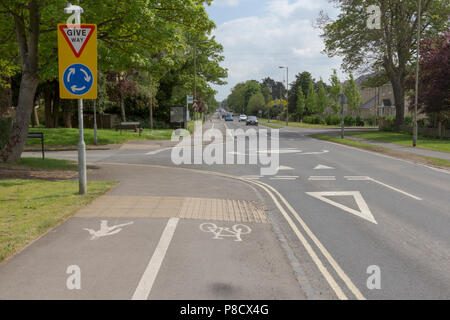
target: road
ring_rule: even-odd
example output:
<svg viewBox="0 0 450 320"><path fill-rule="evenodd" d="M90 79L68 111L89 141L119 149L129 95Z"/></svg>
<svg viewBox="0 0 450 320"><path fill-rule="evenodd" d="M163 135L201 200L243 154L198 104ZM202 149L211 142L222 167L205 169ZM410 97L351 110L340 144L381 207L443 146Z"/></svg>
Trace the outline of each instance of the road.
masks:
<svg viewBox="0 0 450 320"><path fill-rule="evenodd" d="M182 168L193 175L197 170L210 179L215 179L211 197L220 198L234 186L224 184L228 178L237 180L258 191L261 200L268 208L268 224L251 224L253 238L238 249L230 249L230 243L222 242L219 248L203 241L196 222L181 220L158 276L150 298L170 299L191 297L205 300L209 291L195 290L197 284L203 281L216 283L214 298L345 299L450 299L450 212L449 208L450 180L449 172L370 152L310 138L311 129L290 128L279 130L280 171L274 176L261 176L260 165L239 164L227 165L186 164L175 166L171 160L171 147L155 151L142 148L88 152L88 162L109 168L127 167L130 172L155 169L159 166ZM154 252L158 239L147 239L154 236L159 237L168 224L167 219L139 224L138 234L142 234L142 239L136 236L132 243L143 250ZM134 279L145 272L144 267L149 256L130 255L126 260L135 262L139 267L128 269ZM226 129L248 129L241 123L215 120L206 124L226 134ZM2 280L12 286L15 282L7 277L1 277L14 266L14 257L6 267L0 264L0 292ZM76 154L72 152L49 153L49 157L76 159ZM227 257L241 257L225 264L218 253L228 249ZM203 267L209 261L221 261L213 271ZM133 290L126 286L119 298L129 297ZM244 255L253 255L251 265L242 264ZM129 184L130 194L147 193ZM246 190L248 199L257 201L255 194ZM24 263L32 263L32 258L20 257ZM100 290L97 297L105 297L107 290ZM226 280L214 282L211 278L216 276ZM105 254L113 248L108 244L104 249ZM120 263L114 259L125 258L111 256L111 262ZM244 152L248 155L255 152L247 148ZM148 194L157 193L157 189L148 190ZM155 230L147 236L144 230ZM179 261L180 251L184 260ZM152 244L146 247L145 241Z"/></svg>

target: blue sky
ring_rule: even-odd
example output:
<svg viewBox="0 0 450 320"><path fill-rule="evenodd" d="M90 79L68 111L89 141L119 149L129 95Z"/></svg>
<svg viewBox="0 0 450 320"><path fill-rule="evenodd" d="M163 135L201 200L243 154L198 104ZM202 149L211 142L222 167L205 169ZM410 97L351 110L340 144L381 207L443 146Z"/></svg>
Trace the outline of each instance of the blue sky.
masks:
<svg viewBox="0 0 450 320"><path fill-rule="evenodd" d="M206 9L217 26L213 33L216 37L217 41L223 45L225 60L221 65L228 69L229 76L227 80L227 85L214 87L218 92L216 99L220 101L226 98L232 89L237 83L251 79L259 81L268 76L278 81L286 80L286 71L278 68L280 66L289 66L289 83L293 80L296 74L307 70L318 80L321 76L327 83L333 68L338 69L338 74L342 77L340 70L341 58L329 58L320 52L324 49L323 41L319 36L321 31L312 26L321 9L325 11L332 17L337 16L337 10L326 0L214 0L212 5Z"/></svg>

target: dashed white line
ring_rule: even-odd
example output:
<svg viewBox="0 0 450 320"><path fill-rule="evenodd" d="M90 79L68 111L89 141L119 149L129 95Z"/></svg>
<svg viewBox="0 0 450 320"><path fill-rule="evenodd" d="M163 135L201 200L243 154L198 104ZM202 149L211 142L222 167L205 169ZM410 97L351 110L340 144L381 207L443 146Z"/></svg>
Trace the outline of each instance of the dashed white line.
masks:
<svg viewBox="0 0 450 320"><path fill-rule="evenodd" d="M179 220L179 218L170 218L163 232L159 242L147 267L143 274L137 287L133 295L132 300L147 300L150 293L164 258L173 236Z"/></svg>
<svg viewBox="0 0 450 320"><path fill-rule="evenodd" d="M334 176L311 176L307 179L310 181L335 181L336 179L336 177Z"/></svg>

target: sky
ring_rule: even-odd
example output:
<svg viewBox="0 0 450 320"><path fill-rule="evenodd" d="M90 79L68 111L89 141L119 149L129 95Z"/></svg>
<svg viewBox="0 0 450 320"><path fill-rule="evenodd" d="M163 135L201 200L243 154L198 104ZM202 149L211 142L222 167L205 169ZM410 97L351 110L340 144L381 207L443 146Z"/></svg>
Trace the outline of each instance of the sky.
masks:
<svg viewBox="0 0 450 320"><path fill-rule="evenodd" d="M255 80L259 81L267 77L271 77L276 81L286 81L286 69L280 69L279 66L287 66L289 70L289 83L295 79L295 75L304 71L309 71L316 80L322 77L327 84L333 68L337 69L342 81L343 74L340 72L341 58L330 58L320 52L325 48L320 36L321 30L312 26L319 15L320 10L324 10L331 18L337 16L338 11L326 0L214 0L211 6L207 7L210 18L214 21L217 27L213 33L217 41L223 45L225 60L220 65L228 69L228 85L212 87L219 92L215 97L220 102L230 94L231 90L237 83L249 80Z"/></svg>

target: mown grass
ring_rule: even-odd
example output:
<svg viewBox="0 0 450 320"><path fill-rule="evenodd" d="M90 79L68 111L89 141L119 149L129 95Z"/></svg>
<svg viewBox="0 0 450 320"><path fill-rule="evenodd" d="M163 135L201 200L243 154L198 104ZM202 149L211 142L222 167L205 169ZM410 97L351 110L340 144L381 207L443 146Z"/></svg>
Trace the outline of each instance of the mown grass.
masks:
<svg viewBox="0 0 450 320"><path fill-rule="evenodd" d="M84 196L78 195L78 181L52 181L8 179L6 180L0 180L0 262L16 252L54 226L63 221L72 215L79 209L85 206L98 197L104 194L114 186L117 182L88 182L88 194Z"/></svg>
<svg viewBox="0 0 450 320"><path fill-rule="evenodd" d="M288 126L294 127L305 128L334 128L339 126L333 125L316 124L312 124L297 122L288 122ZM284 121L271 119L270 122L270 124L272 124L284 126L286 125L286 122ZM263 121L264 123L268 123L268 119L261 118L260 121Z"/></svg>
<svg viewBox="0 0 450 320"><path fill-rule="evenodd" d="M383 153L389 153L390 149L375 145L370 144L363 142L346 139L342 139L338 137L327 136L327 135L314 134L312 137L317 139L329 141L341 144L355 147L368 150L375 151ZM450 161L443 159L425 156L421 155L411 154L411 157L418 159L422 159L422 161L428 162L435 165L445 167L450 167Z"/></svg>
<svg viewBox="0 0 450 320"><path fill-rule="evenodd" d="M37 158L29 158L25 157L14 163L4 163L0 162L0 168L23 169L28 169L51 170L77 170L77 162L69 160L51 159L45 158L47 159Z"/></svg>
<svg viewBox="0 0 450 320"><path fill-rule="evenodd" d="M392 143L407 146L412 146L412 135L405 133L388 132L380 131L375 131L371 132L355 132L347 133L348 136L375 141ZM450 140L446 139L440 139L430 138L419 136L417 143L417 147L438 151L446 152L450 152Z"/></svg>
<svg viewBox="0 0 450 320"><path fill-rule="evenodd" d="M171 138L173 130L169 129L156 130L144 129L142 136L141 136L133 131L122 131L108 130L98 130L98 145L117 144L125 143L125 142L133 140L142 140L146 139L155 140L167 140ZM78 144L79 136L78 128L56 128L52 129L48 128L30 128L30 132L44 132L45 146L75 146ZM94 145L94 129L84 129L84 137L86 145ZM40 139L26 139L26 146L40 146L41 142Z"/></svg>

